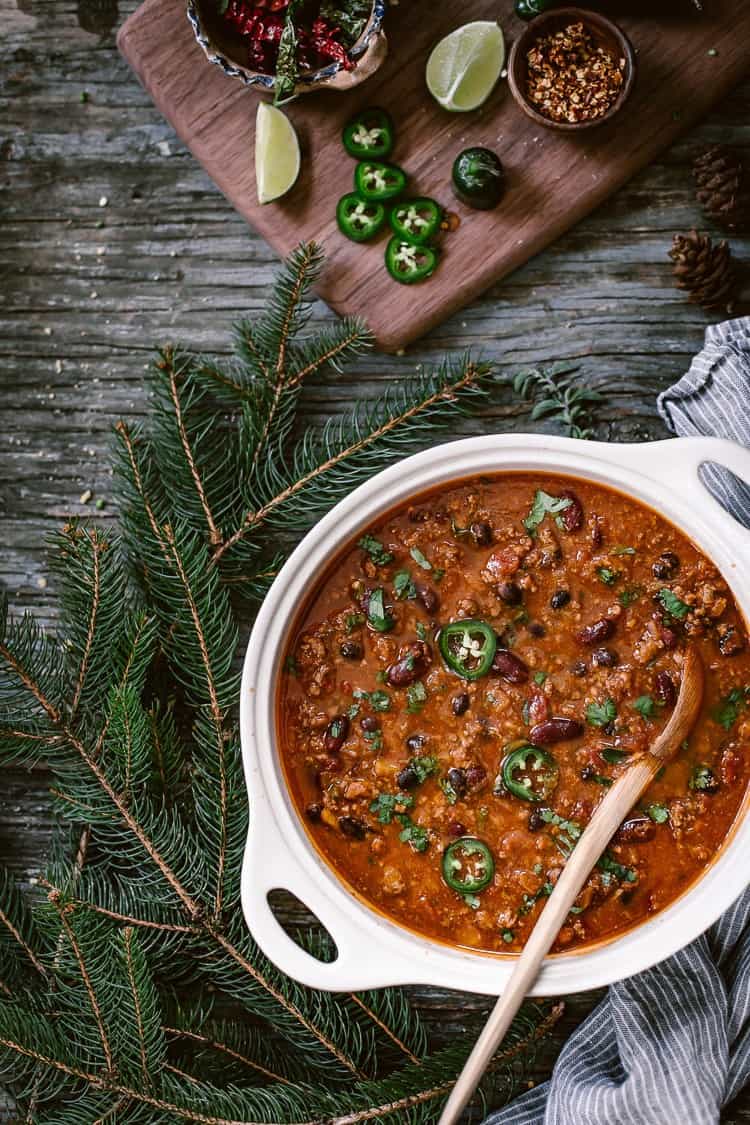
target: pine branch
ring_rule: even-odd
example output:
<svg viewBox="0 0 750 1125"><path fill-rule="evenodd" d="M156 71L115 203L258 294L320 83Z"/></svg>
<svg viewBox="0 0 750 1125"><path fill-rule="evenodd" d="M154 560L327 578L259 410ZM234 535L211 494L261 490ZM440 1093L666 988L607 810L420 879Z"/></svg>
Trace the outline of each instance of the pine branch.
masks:
<svg viewBox="0 0 750 1125"><path fill-rule="evenodd" d="M513 379L513 390L519 395L534 402L530 417L534 420L549 418L561 424L572 438L588 439L594 436L592 407L603 400L602 394L577 382L572 376L580 369L578 364L559 362L544 368L532 368L521 371Z"/></svg>

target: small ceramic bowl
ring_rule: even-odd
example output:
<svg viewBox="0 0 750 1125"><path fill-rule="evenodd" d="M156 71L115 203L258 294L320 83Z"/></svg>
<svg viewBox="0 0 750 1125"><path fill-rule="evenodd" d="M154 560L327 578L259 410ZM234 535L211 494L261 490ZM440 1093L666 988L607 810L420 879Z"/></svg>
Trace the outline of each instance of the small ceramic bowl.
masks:
<svg viewBox="0 0 750 1125"><path fill-rule="evenodd" d="M359 84L376 71L385 59L387 52L387 42L382 26L388 0L373 0L368 21L361 35L347 53L354 66L348 70L339 62L332 62L317 70L302 72L293 92L297 95L321 89L348 90ZM267 92L273 92L274 76L250 69L246 64L246 51L241 38L223 27L216 0L187 0L187 16L194 29L196 38L210 61L219 66L228 76L240 79L245 85Z"/></svg>
<svg viewBox="0 0 750 1125"><path fill-rule="evenodd" d="M548 11L532 20L512 46L508 64L508 81L513 96L523 111L539 125L563 132L577 132L596 127L610 121L623 107L633 89L636 73L635 53L629 39L618 25L599 13L578 7L567 7ZM597 118L575 123L555 121L541 113L530 101L527 94L528 65L527 60L528 51L540 39L563 30L571 24L581 22L597 45L616 58L625 60L624 80L618 96L606 112Z"/></svg>

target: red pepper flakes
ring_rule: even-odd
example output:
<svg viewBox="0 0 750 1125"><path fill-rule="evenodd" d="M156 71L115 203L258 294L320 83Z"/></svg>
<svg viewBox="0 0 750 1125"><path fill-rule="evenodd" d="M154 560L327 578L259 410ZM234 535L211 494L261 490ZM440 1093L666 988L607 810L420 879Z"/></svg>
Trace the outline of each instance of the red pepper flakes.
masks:
<svg viewBox="0 0 750 1125"><path fill-rule="evenodd" d="M528 75L526 92L531 103L543 115L556 122L573 124L595 119L605 114L619 95L624 81L625 59L614 57L602 47L598 47L581 22L569 25L562 31L540 38L527 52Z"/></svg>
<svg viewBox="0 0 750 1125"><path fill-rule="evenodd" d="M223 18L229 28L241 36L246 43L250 68L262 73L275 74L279 44L284 27L289 0L230 0ZM343 69L350 70L354 65L340 39L342 29L331 24L321 16L317 16L308 26L300 25L297 30L297 63L301 71L315 70L337 61Z"/></svg>

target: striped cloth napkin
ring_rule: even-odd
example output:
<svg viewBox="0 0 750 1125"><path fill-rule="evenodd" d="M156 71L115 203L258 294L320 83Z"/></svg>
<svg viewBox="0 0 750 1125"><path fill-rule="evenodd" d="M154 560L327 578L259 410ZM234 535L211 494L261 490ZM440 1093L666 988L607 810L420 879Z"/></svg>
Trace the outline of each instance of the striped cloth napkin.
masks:
<svg viewBox="0 0 750 1125"><path fill-rule="evenodd" d="M511 1105L489 1116L483 1125L717 1125L723 1107L732 1101L750 1079L750 889L707 932L683 950L652 969L609 987L606 997L567 1041L555 1064L551 1080L519 1097ZM707 328L704 346L685 375L658 398L658 410L668 427L678 435L722 436L750 446L750 318L740 318ZM708 466L703 470L708 487L734 516L750 527L750 489L726 470Z"/></svg>

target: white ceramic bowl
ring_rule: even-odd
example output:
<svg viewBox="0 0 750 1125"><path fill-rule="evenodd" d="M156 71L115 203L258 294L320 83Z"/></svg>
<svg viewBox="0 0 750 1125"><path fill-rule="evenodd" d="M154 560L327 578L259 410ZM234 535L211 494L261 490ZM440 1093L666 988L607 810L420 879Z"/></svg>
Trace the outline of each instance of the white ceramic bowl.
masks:
<svg viewBox="0 0 750 1125"><path fill-rule="evenodd" d="M308 533L281 570L260 611L247 650L242 681L241 740L250 808L250 828L242 874L242 902L247 923L260 948L280 969L311 987L345 991L407 983L431 984L495 995L502 992L513 967L514 955L480 953L425 939L388 919L353 894L316 852L287 792L276 750L275 695L286 642L298 610L334 554L364 528L383 514L429 488L465 477L505 470L564 473L614 487L657 510L689 536L720 568L746 618L750 621L750 534L722 509L700 482L697 469L708 461L727 466L750 484L750 452L725 440L705 438L678 439L638 445L604 444L540 435L506 435L474 438L437 446L375 476L340 503ZM750 819L747 800L728 842L701 878L667 909L626 933L592 949L548 956L535 987L535 995L558 995L601 986L647 968L687 944L708 927L749 882ZM335 940L339 956L331 963L320 962L287 937L268 905L268 892L287 888L315 913Z"/></svg>

